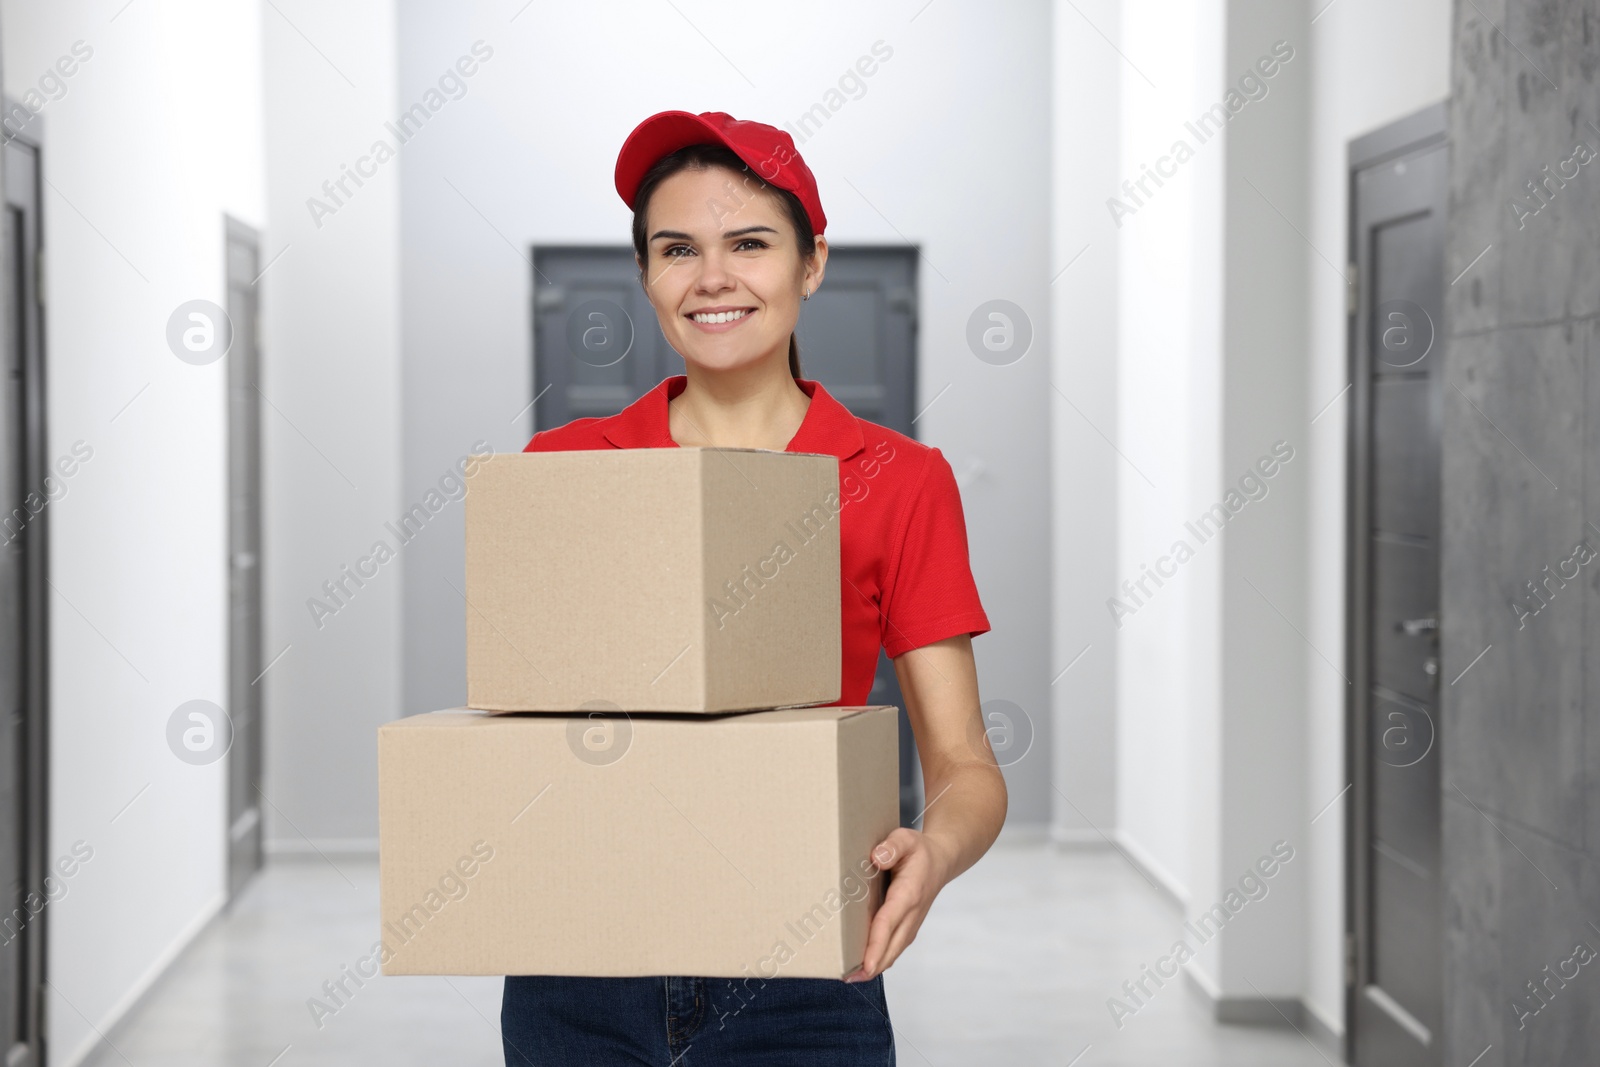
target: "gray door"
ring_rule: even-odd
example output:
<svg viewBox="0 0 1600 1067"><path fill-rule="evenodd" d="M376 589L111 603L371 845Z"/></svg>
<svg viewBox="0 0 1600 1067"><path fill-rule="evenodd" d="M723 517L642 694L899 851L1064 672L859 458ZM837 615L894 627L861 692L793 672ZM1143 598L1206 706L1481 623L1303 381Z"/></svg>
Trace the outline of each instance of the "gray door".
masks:
<svg viewBox="0 0 1600 1067"><path fill-rule="evenodd" d="M44 410L43 346L38 267L40 262L39 155L34 122L27 138L12 137L3 145L5 210L0 270L0 319L4 324L4 374L0 378L0 584L0 822L0 1048L0 1061L11 1067L32 1067L43 1062L42 1005L43 965L47 909L25 907L25 898L41 899L44 887L46 834L46 546L49 515L44 480L47 468Z"/></svg>
<svg viewBox="0 0 1600 1067"><path fill-rule="evenodd" d="M1352 1063L1359 1067L1426 1067L1440 1063L1442 979L1440 844L1439 643L1440 434L1442 413L1443 263L1448 161L1442 103L1351 144L1352 282L1349 555L1350 748L1353 802L1350 809L1348 1017Z"/></svg>
<svg viewBox="0 0 1600 1067"><path fill-rule="evenodd" d="M228 482L229 504L228 542L230 589L228 714L232 723L232 742L228 752L228 889L230 901L262 865L262 825L258 787L262 770L262 620L259 347L259 308L260 240L255 231L229 217L225 222L227 313L232 325L232 343L226 356L228 384Z"/></svg>
<svg viewBox="0 0 1600 1067"><path fill-rule="evenodd" d="M667 343L640 286L631 247L546 247L533 249L535 430L552 428L578 417L613 415L668 376L683 373L683 361ZM916 251L905 247L830 247L825 283L803 306L797 327L803 376L820 382L856 415L914 437L916 317ZM921 811L918 765L912 733L895 672L882 652L869 701L901 708L901 814L906 825Z"/></svg>

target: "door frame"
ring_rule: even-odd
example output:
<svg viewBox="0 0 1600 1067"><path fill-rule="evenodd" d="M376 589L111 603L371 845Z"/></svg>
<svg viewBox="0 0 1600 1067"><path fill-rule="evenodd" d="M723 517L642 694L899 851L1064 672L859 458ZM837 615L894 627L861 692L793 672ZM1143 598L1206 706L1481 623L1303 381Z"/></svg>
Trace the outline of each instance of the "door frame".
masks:
<svg viewBox="0 0 1600 1067"><path fill-rule="evenodd" d="M257 294L253 338L241 337L231 298L237 279L232 273L230 246L237 244L249 248L259 269L263 244L261 232L232 216L224 213L223 255L225 300L233 334L227 357L228 481L226 492L227 559L225 566L229 586L228 635L228 715L232 722L232 735L227 757L228 777L226 828L227 899L230 906L264 864L264 826L259 799L236 811L235 775L249 776L252 788L258 788L264 764L264 688L258 691L254 712L241 730L235 696L245 687L260 686L261 675L248 680L243 677L262 664L265 653L258 640L253 664L241 664L235 653L232 553L236 530L233 503L237 487L233 481L235 430L232 419L233 392L240 363L237 353L242 342L253 346L255 380L260 379L261 351L258 340L262 299ZM252 400L256 410L254 456L256 466L252 488L256 499L254 540L257 550L254 566L261 587L262 564L261 503L263 495L260 401ZM255 601L257 638L264 637L264 612L260 589ZM253 287L259 277L244 280Z"/></svg>
<svg viewBox="0 0 1600 1067"><path fill-rule="evenodd" d="M1347 260L1352 280L1347 305L1346 348L1351 397L1346 448L1345 609L1345 656L1348 685L1345 704L1345 779L1352 784L1345 829L1344 1028L1342 1055L1350 1063L1356 1048L1357 1004L1366 961L1362 955L1370 921L1361 887L1371 879L1368 860L1370 809L1367 798L1371 783L1364 757L1370 724L1370 688L1371 680L1368 576L1372 565L1366 536L1370 528L1371 353L1362 349L1374 303L1369 288L1372 272L1366 268L1355 206L1358 174L1385 161L1448 142L1448 99L1436 102L1348 143L1346 172Z"/></svg>
<svg viewBox="0 0 1600 1067"><path fill-rule="evenodd" d="M50 510L47 506L26 525L23 535L26 556L23 594L26 600L23 662L26 680L24 743L26 820L22 878L24 886L42 885L49 872L47 856L49 828L49 643L48 558ZM33 153L33 190L18 234L21 246L20 284L25 302L16 310L22 338L23 403L22 468L25 486L43 485L50 469L47 417L43 263L42 179L43 117L34 114L21 132L0 134L0 148L15 141ZM30 1051L21 1064L34 1067L45 1062L45 965L50 909L45 908L20 931L18 948L23 954L23 1028L20 1043ZM0 180L8 211L16 191ZM6 96L4 103L7 112L21 104Z"/></svg>

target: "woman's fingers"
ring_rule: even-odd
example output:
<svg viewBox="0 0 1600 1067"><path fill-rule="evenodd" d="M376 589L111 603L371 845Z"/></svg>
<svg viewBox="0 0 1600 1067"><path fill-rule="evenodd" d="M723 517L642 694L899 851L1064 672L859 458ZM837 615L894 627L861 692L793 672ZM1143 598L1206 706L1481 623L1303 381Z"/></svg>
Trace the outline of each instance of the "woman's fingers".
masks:
<svg viewBox="0 0 1600 1067"><path fill-rule="evenodd" d="M897 912L902 910L894 904L894 894L892 886L889 895L874 917L869 928L868 942L864 951L862 964L858 972L860 980L870 979L877 974L876 961L881 958L888 945L895 926L898 921Z"/></svg>
<svg viewBox="0 0 1600 1067"><path fill-rule="evenodd" d="M897 924L889 942L885 955L879 968L880 973L890 968L907 947L911 944L920 928L921 914L913 913Z"/></svg>
<svg viewBox="0 0 1600 1067"><path fill-rule="evenodd" d="M914 937L930 902L925 883L926 872L925 865L918 865L916 870L905 870L890 886L889 895L895 905L885 942L879 955L873 957L875 973L885 972ZM891 901L885 900L885 911Z"/></svg>
<svg viewBox="0 0 1600 1067"><path fill-rule="evenodd" d="M910 941L920 923L917 911L925 907L924 876L921 866L909 862L914 850L906 846L906 837L895 837L902 834L910 835L910 844L915 845L915 832L896 829L874 853L875 863L884 849L892 849L894 854L882 867L895 869L896 875L890 882L885 899L872 920L858 980L870 979L886 969Z"/></svg>

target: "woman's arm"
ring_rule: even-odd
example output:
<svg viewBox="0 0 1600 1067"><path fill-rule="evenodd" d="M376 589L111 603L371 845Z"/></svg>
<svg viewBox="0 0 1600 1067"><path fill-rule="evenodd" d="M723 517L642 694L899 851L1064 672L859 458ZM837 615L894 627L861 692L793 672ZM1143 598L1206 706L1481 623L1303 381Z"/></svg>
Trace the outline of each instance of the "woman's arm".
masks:
<svg viewBox="0 0 1600 1067"><path fill-rule="evenodd" d="M845 980L869 980L887 969L912 941L938 892L986 852L1000 832L1007 808L1006 786L992 750L982 718L970 635L960 635L907 652L893 661L920 753L926 800L921 831L902 827L891 832L874 850L872 858L880 870L893 870L885 900L872 920L862 966Z"/></svg>

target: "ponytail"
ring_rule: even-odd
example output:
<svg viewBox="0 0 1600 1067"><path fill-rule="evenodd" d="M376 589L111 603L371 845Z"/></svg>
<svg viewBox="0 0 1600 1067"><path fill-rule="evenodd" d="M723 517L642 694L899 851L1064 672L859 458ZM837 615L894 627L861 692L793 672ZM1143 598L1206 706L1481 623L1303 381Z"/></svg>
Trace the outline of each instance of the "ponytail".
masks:
<svg viewBox="0 0 1600 1067"><path fill-rule="evenodd" d="M798 340L795 334L791 332L789 347L789 367L792 378L798 379L802 377Z"/></svg>

